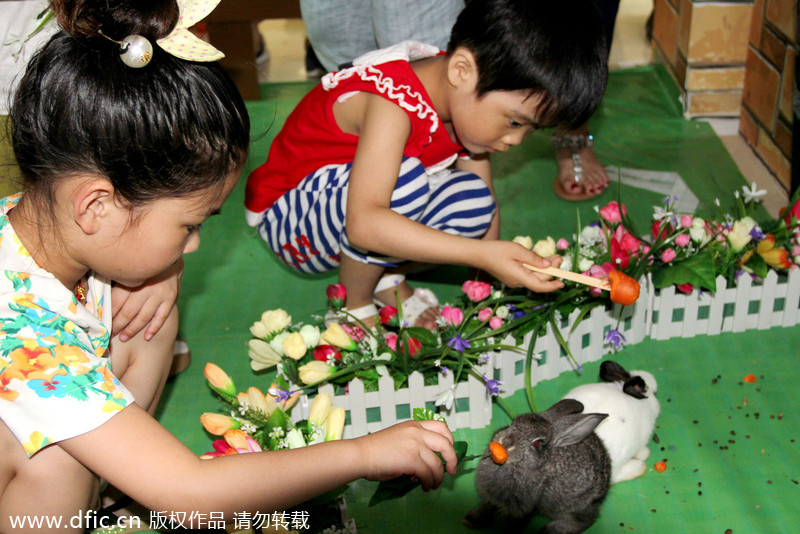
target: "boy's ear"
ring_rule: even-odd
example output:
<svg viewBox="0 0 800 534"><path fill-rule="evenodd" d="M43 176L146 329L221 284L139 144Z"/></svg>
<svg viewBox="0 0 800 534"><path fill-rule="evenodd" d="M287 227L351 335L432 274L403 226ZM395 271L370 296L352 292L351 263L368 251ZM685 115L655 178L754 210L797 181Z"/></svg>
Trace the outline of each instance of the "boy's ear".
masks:
<svg viewBox="0 0 800 534"><path fill-rule="evenodd" d="M447 73L449 82L452 86L457 87L466 82L477 83L477 66L474 54L468 48L462 47L457 47L448 60L448 68Z"/></svg>
<svg viewBox="0 0 800 534"><path fill-rule="evenodd" d="M105 220L116 206L114 199L114 188L108 180L95 178L82 183L76 190L72 198L73 218L85 234L92 235L98 231Z"/></svg>

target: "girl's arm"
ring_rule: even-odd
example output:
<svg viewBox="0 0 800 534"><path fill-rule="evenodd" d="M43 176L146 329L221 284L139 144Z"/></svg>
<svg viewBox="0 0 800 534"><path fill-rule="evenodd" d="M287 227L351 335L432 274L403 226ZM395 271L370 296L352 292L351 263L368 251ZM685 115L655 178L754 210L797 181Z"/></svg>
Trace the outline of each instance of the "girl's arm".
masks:
<svg viewBox="0 0 800 534"><path fill-rule="evenodd" d="M359 142L350 177L346 216L348 238L355 245L387 255L423 263L452 264L472 266L486 271L510 287L524 286L538 292L551 291L563 287L563 282L531 271L523 267L523 263L544 267L560 264L560 260L547 260L513 242L490 240L478 240L446 233L423 225L390 210L391 196L399 174L404 146L410 132L410 120L398 106L376 95L367 95L358 127ZM499 234L499 221L492 232Z"/></svg>
<svg viewBox="0 0 800 534"><path fill-rule="evenodd" d="M457 462L451 434L444 423L435 421L405 422L361 438L333 441L291 450L231 455L202 461L141 408L132 404L97 429L57 444L86 467L153 511L223 513L228 517L237 512L284 510L357 479L385 480L404 475L416 476L425 490L438 487L444 476L443 463L435 453L440 451L447 464L447 471L454 475Z"/></svg>

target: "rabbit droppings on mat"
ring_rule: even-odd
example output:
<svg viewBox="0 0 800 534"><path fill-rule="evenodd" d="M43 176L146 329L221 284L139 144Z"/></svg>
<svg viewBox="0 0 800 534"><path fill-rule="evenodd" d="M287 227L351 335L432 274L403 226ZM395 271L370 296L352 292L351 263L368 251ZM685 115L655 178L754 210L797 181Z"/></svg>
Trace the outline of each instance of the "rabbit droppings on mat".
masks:
<svg viewBox="0 0 800 534"><path fill-rule="evenodd" d="M611 461L611 483L634 479L646 471L645 461L650 453L648 445L653 435L656 420L660 412L659 400L656 398L657 384L652 374L646 371L637 370L628 372L618 363L611 361L604 361L600 368L600 378L602 382L578 386L563 397L583 403L585 411L607 413L609 417L602 421L595 430L608 451Z"/></svg>
<svg viewBox="0 0 800 534"><path fill-rule="evenodd" d="M593 430L607 415L596 413L582 413L584 405L574 400L561 400L544 412L524 414L515 418L509 426L495 432L492 439L504 447L508 457L497 464L488 454L479 461L476 471L476 483L480 504L464 517L464 523L473 528L482 528L491 525L495 516L504 521L504 532L522 532L534 514L544 516L552 520L539 531L543 533L579 533L590 527L595 521L610 484L610 460L605 448Z"/></svg>

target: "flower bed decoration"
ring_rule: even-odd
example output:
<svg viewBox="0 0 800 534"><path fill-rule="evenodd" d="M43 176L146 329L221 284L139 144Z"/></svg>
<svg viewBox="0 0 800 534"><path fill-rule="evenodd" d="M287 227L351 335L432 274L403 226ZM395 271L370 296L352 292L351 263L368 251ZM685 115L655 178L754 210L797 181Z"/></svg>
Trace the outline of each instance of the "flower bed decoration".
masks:
<svg viewBox="0 0 800 534"><path fill-rule="evenodd" d="M542 294L470 280L462 285L462 295L442 307L436 332L404 324L397 305L380 309L380 323L370 329L341 308L347 291L339 283L328 287L329 311L295 322L284 309L267 310L252 326L249 347L252 368L257 371L277 367L277 382L289 391L328 391L349 414L345 437L360 435L410 417L413 407L437 408L452 428L485 426L491 417L491 402L525 388L532 409L536 410L531 390L535 379L552 378L565 369L580 369L582 364L650 336L659 339L683 335L797 324L800 281L794 268L800 259L799 204L796 197L780 218L757 223L752 216L763 192L753 186L735 194L734 214L721 213L716 220L674 212L675 198L666 198L663 206L654 206L653 221L647 235L637 234L623 204L615 201L597 209L598 219L585 227L579 223L572 239L547 237L535 243L528 236L514 239L544 257L560 254L563 269L605 280L619 272L641 283L642 295L631 307L612 303L607 291L568 281L560 291ZM308 416L309 403L301 398L300 417ZM757 319L752 319L753 308L761 308ZM753 304L753 298L761 298L764 304Z"/></svg>

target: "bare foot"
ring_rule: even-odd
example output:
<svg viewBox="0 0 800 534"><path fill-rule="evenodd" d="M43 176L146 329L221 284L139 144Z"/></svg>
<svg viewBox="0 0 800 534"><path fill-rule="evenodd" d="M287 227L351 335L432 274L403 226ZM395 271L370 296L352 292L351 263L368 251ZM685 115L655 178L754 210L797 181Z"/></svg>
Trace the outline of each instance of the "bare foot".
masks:
<svg viewBox="0 0 800 534"><path fill-rule="evenodd" d="M403 303L414 295L414 291L405 280L394 287L377 292L375 296L382 304L386 305L397 306L397 297L395 291L399 291L400 299ZM439 308L436 306L431 306L424 310L415 321L413 326L422 327L431 330L436 330L436 320L439 315Z"/></svg>
<svg viewBox="0 0 800 534"><path fill-rule="evenodd" d="M559 194L559 190L565 194L559 196L568 200L581 200L598 196L609 184L609 179L603 165L594 153L592 147L584 147L577 150L582 171L580 181L575 181L575 171L571 148L560 148L555 150L558 167L558 175L556 181L556 190Z"/></svg>

